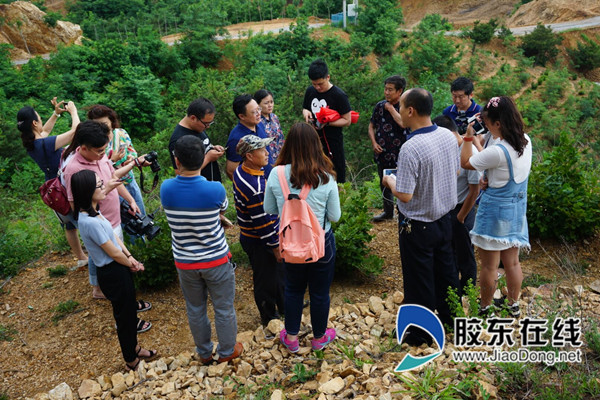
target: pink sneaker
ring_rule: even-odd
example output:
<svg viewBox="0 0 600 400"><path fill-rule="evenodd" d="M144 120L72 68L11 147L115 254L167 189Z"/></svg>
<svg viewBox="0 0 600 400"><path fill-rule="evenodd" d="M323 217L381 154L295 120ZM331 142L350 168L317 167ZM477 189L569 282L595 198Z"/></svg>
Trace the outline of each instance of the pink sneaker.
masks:
<svg viewBox="0 0 600 400"><path fill-rule="evenodd" d="M299 342L297 338L295 341L288 341L287 338L287 333L285 329L280 330L280 342L292 353L297 353L299 350Z"/></svg>
<svg viewBox="0 0 600 400"><path fill-rule="evenodd" d="M311 341L312 349L315 350L321 350L334 340L336 336L336 332L334 328L329 328L328 330L327 328L325 333L321 338L317 339L312 339Z"/></svg>

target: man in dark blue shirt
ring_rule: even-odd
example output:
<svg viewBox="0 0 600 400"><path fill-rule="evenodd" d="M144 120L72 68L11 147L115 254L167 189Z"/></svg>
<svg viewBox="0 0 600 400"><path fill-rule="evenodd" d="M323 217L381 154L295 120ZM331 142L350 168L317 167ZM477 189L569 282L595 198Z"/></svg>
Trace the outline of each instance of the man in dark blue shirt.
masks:
<svg viewBox="0 0 600 400"><path fill-rule="evenodd" d="M481 112L481 106L476 103L473 99L473 93L474 87L472 81L465 77L460 77L452 82L451 87L452 98L454 104L443 110L443 114L453 119L457 126L459 134L463 135L466 131L467 125L468 125L467 120L474 115Z"/></svg>
<svg viewBox="0 0 600 400"><path fill-rule="evenodd" d="M233 173L242 161L242 157L236 152L237 145L240 139L247 135L254 135L264 139L268 137L261 119L261 108L251 95L247 94L243 94L236 97L233 102L233 111L239 121L237 125L231 130L226 146L226 156L227 160L226 167L226 172L229 179L233 180ZM275 161L269 152L269 162L264 168L265 179L268 177Z"/></svg>

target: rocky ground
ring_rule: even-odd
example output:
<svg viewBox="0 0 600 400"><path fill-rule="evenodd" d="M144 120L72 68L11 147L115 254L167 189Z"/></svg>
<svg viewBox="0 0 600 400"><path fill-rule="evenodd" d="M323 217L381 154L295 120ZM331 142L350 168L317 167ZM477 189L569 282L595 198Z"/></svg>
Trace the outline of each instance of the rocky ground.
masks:
<svg viewBox="0 0 600 400"><path fill-rule="evenodd" d="M319 359L305 347L299 356L289 356L276 340L264 341L252 295L251 271L242 265L236 272L237 285L236 302L240 339L247 346L244 356L233 364L207 367L200 366L191 356L193 345L185 314L185 307L177 283L163 290L138 294L153 303L153 309L140 315L155 324L150 331L139 335L140 344L159 351L162 358L145 366L139 374L123 374L124 368L115 333L110 306L106 301L92 300L86 271L73 271L60 278L49 278L46 267L59 265L72 266L76 263L68 255L47 254L5 284L0 295L0 325L12 328L13 341L0 341L0 393L6 393L11 398L33 397L38 393L46 393L64 381L76 395L81 388L83 395L94 393L97 398L114 398L122 388L121 398L145 398L149 391L160 397L177 398L187 396L241 398L253 391L278 387L290 399L298 392L312 398L335 398L374 395L378 399L396 391L401 383L391 372L407 350L395 348L396 342L391 333L401 295L402 283L397 241L397 230L395 222L385 222L374 227L375 238L371 248L385 259L384 274L366 281L357 279L337 280L331 288L332 304L331 324L340 332L340 340L324 353L324 360ZM589 313L600 314L598 298L588 289L600 275L599 251L600 240L596 238L579 246L534 241L532 253L521 257L526 277L534 273L559 281L563 296L577 297ZM74 312L54 322L54 307L68 300L79 302ZM299 362L308 370L320 373L301 384L292 378ZM445 370L449 359L440 357L435 363ZM310 334L303 338L304 346L310 346ZM544 296L552 296L552 290L546 289ZM121 375L125 381L126 391L120 383ZM229 232L231 242L236 232ZM270 326L275 333L280 326ZM493 377L486 384L494 386ZM579 275L580 268L586 271L584 275ZM433 349L416 350L429 353ZM529 298L535 293L527 291Z"/></svg>

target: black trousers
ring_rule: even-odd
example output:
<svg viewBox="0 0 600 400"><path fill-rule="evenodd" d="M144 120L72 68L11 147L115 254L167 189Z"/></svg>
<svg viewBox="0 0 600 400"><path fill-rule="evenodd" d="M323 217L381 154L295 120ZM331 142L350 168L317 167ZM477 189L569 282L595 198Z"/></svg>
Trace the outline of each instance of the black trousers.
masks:
<svg viewBox="0 0 600 400"><path fill-rule="evenodd" d="M462 204L458 204L455 209L450 212L452 223L452 244L454 252L455 261L460 278L460 295L464 295L464 289L467 285L470 279L474 287L477 282L477 266L473 248L469 233L472 229L474 224L476 211L474 207L470 210L465 219L464 224L459 222L456 217L462 207Z"/></svg>
<svg viewBox="0 0 600 400"><path fill-rule="evenodd" d="M336 182L341 183L346 183L346 166L344 149L343 136L342 134L336 135L325 135L324 131L318 131L321 142L324 152L332 161L336 175Z"/></svg>
<svg viewBox="0 0 600 400"><path fill-rule="evenodd" d="M243 249L249 258L253 273L254 298L260 314L262 324L267 325L270 320L280 318L280 315L284 314L284 269L282 263L278 263L271 249L264 245L258 242L240 241Z"/></svg>
<svg viewBox="0 0 600 400"><path fill-rule="evenodd" d="M458 288L458 276L452 246L452 226L450 214L448 213L436 221L429 223L412 220L410 234L405 230L399 233L399 241L404 282L404 303L421 305L433 311L437 310L441 323L453 326L453 317L447 299L447 292L449 287L454 289ZM399 228L404 216L399 214Z"/></svg>
<svg viewBox="0 0 600 400"><path fill-rule="evenodd" d="M382 181L383 177L383 170L387 168L381 165L382 164L377 164L380 183L380 188L382 192L383 202L383 211L387 214L393 216L394 206L396 203L395 198L389 188L383 185ZM393 169L397 167L393 167Z"/></svg>
<svg viewBox="0 0 600 400"><path fill-rule="evenodd" d="M99 285L106 298L111 302L113 310L113 314L117 327L117 333L122 353L125 361L129 363L135 360L137 356L136 352L137 342L137 319L136 296L132 273L129 268L114 261L107 265L97 268L97 272Z"/></svg>

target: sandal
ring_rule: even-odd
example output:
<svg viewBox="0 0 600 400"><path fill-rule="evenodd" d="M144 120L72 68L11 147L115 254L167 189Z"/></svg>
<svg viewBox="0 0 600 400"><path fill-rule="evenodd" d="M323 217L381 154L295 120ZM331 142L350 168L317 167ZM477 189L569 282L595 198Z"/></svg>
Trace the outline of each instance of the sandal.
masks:
<svg viewBox="0 0 600 400"><path fill-rule="evenodd" d="M130 365L130 363L126 363L126 365L125 367L127 371L136 371L138 367L140 362L140 358L136 358L137 362L136 361L134 365Z"/></svg>
<svg viewBox="0 0 600 400"><path fill-rule="evenodd" d="M147 356L142 355L139 353L143 350L144 350L140 345L139 348L136 352L137 356L139 359L143 359L149 361L156 357L158 353L157 352L156 350L149 350L148 348L149 355Z"/></svg>
<svg viewBox="0 0 600 400"><path fill-rule="evenodd" d="M142 300L137 300L136 304L137 306L137 312L143 312L151 309L152 308L152 304L150 302Z"/></svg>
<svg viewBox="0 0 600 400"><path fill-rule="evenodd" d="M140 333L148 331L152 326L152 324L151 323L144 320L138 318L137 327L137 333Z"/></svg>

